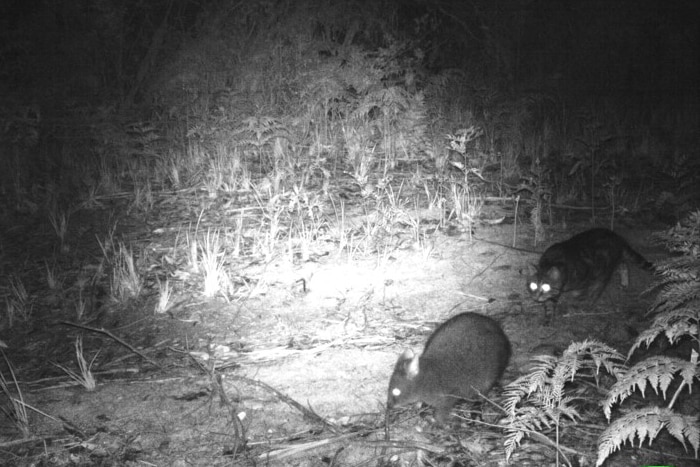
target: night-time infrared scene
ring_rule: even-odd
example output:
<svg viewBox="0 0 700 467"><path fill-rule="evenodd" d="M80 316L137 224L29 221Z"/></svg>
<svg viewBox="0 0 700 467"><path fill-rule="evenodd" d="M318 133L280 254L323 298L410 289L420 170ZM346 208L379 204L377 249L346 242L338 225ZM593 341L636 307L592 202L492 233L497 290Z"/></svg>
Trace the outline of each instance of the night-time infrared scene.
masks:
<svg viewBox="0 0 700 467"><path fill-rule="evenodd" d="M0 465L11 467L697 467L700 461L700 1L687 0L0 0Z"/></svg>

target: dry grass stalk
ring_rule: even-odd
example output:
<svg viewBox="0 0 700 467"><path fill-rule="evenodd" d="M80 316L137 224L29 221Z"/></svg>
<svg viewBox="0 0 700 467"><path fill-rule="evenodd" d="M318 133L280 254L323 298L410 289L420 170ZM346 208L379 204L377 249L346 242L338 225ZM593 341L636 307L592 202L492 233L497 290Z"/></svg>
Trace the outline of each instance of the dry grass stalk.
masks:
<svg viewBox="0 0 700 467"><path fill-rule="evenodd" d="M0 408L5 414L9 420L11 420L24 439L31 435L26 407L21 389L19 385L12 365L4 351L0 349L7 366L10 376L11 381L8 381L4 373L0 370L0 393L4 394L9 402L8 406L0 406Z"/></svg>
<svg viewBox="0 0 700 467"><path fill-rule="evenodd" d="M204 276L203 292L206 297L213 297L221 291L222 286L225 282L226 274L223 266L225 258L220 246L220 234L218 230L212 232L208 230L201 248L202 265Z"/></svg>
<svg viewBox="0 0 700 467"><path fill-rule="evenodd" d="M77 336L75 342L76 356L78 365L80 372L78 373L73 371L62 365L57 363L52 363L57 367L64 371L71 379L82 386L88 391L93 391L96 387L96 382L93 374L91 370L93 364L97 356L99 355L99 351L95 354L89 364L87 362L84 356L83 349L83 343L82 336Z"/></svg>
<svg viewBox="0 0 700 467"><path fill-rule="evenodd" d="M172 304L170 300L172 292L168 279L161 281L160 278L157 278L158 292L158 300L156 304L155 311L156 313L161 314L167 312Z"/></svg>
<svg viewBox="0 0 700 467"><path fill-rule="evenodd" d="M119 303L123 303L129 299L138 297L142 289L142 280L137 270L131 249L120 242L117 247L114 257L111 262L112 266L111 283L111 291L113 299Z"/></svg>

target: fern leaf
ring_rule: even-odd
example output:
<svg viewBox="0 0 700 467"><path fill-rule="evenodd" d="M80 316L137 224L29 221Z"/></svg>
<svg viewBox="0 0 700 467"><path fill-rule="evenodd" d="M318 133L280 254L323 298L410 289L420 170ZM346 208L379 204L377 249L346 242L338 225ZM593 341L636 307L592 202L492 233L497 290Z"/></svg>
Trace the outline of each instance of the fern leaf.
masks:
<svg viewBox="0 0 700 467"><path fill-rule="evenodd" d="M508 423L505 429L506 433L506 437L504 443L507 460L519 445L524 436L534 432L542 433L545 430L550 430L559 420L553 420L550 412L540 410L532 406L528 406L519 408L515 418L509 419Z"/></svg>
<svg viewBox="0 0 700 467"><path fill-rule="evenodd" d="M666 400L666 392L676 373L680 373L682 380L691 390L694 378L698 377L698 368L696 364L681 359L662 356L657 356L646 359L631 367L612 387L603 405L603 410L606 418L610 419L612 406L617 403L621 403L637 390L644 396L648 384L658 395L659 389Z"/></svg>
<svg viewBox="0 0 700 467"><path fill-rule="evenodd" d="M648 439L649 445L655 439L663 428L667 429L671 435L686 447L686 441L692 446L697 457L700 444L700 432L698 428L698 418L694 416L685 416L664 408L652 407L646 409L629 412L613 422L601 435L598 442L598 458L596 462L597 467L601 465L609 455L617 450L628 441L632 444L638 439L640 448L644 441Z"/></svg>
<svg viewBox="0 0 700 467"><path fill-rule="evenodd" d="M609 373L613 375L618 375L624 366L625 357L615 349L598 341L588 339L581 342L574 342L563 352L562 359L574 360L578 361L579 356L586 356L581 365L577 362L570 363L572 370L577 370L571 374L571 380L581 368L589 368L594 369L597 375L600 371L601 366Z"/></svg>
<svg viewBox="0 0 700 467"><path fill-rule="evenodd" d="M699 377L697 355L695 349L687 359L673 358L662 356L651 357L636 364L618 378L617 382L609 392L603 406L604 415L610 420L613 405L622 402L638 389L644 395L647 385L666 398L666 392L674 380L681 380L678 388L667 408L649 407L625 414L609 426L599 439L597 467L601 465L609 455L627 441L639 440L640 446L647 438L651 444L663 427L687 449L686 442L692 446L697 459L700 442L700 432L697 416L686 416L675 413L670 409L686 386L691 393L693 384ZM642 344L648 346L661 335L665 335L672 344L686 335L697 343L700 299L700 235L700 211L697 211L675 227L657 236L672 252L680 252L682 256L673 258L657 266L657 279L651 289L659 291L650 311L657 313L652 326L640 335L628 353L630 357Z"/></svg>
<svg viewBox="0 0 700 467"><path fill-rule="evenodd" d="M683 306L657 315L650 327L642 332L637 338L628 353L628 360L635 351L643 345L649 347L651 343L661 335L665 335L670 344L674 344L684 336L698 336L698 308Z"/></svg>
<svg viewBox="0 0 700 467"><path fill-rule="evenodd" d="M658 295L652 307L652 312L662 313L700 300L700 280L684 281L679 279L678 281L668 282L664 285L661 291Z"/></svg>
<svg viewBox="0 0 700 467"><path fill-rule="evenodd" d="M592 340L571 344L559 358L549 355L534 357L535 364L531 372L518 378L506 386L504 406L507 416L505 448L508 459L525 436L531 432L540 432L561 426L565 422L577 423L581 416L573 403L580 398L567 393L566 384L572 381L585 370L584 374L599 372L601 367L608 369L614 374L621 374L624 357L609 346Z"/></svg>

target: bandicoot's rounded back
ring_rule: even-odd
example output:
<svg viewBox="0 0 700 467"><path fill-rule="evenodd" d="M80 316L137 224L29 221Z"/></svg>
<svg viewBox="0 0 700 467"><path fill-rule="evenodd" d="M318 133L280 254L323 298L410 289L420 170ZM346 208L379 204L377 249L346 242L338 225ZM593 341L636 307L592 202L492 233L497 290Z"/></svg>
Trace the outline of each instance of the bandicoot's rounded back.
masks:
<svg viewBox="0 0 700 467"><path fill-rule="evenodd" d="M455 404L462 399L477 399L478 393L486 394L500 378L508 363L511 353L510 343L499 324L491 318L473 313L463 313L453 317L438 327L429 338L421 356L415 355L411 350L407 350L399 357L390 380L387 407L391 407L420 401L436 407L435 418L440 422L444 422Z"/></svg>

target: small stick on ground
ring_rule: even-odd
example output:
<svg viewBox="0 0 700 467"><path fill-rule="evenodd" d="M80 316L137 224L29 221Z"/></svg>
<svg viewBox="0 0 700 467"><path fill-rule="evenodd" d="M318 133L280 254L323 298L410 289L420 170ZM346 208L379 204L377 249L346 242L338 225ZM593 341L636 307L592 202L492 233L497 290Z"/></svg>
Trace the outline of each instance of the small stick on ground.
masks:
<svg viewBox="0 0 700 467"><path fill-rule="evenodd" d="M241 376L228 375L227 379L239 380L257 386L273 393L282 400L282 401L300 411L305 417L314 422L320 423L335 433L337 431L335 426L327 421L322 417L308 408L305 407L298 402L286 395L269 385L261 381L256 380Z"/></svg>
<svg viewBox="0 0 700 467"><path fill-rule="evenodd" d="M160 365L126 342L109 331L103 328L96 328L75 323L66 321L61 321L59 324L70 326L82 329L89 331L106 335L128 349L132 352L136 354L149 363L160 369L161 367Z"/></svg>
<svg viewBox="0 0 700 467"><path fill-rule="evenodd" d="M216 390L219 395L221 404L225 406L229 410L230 420L234 428L234 435L232 451L232 458L235 459L239 449L244 450L247 442L247 437L245 433L245 428L241 420L236 412L236 408L229 400L224 389L221 374L217 373L213 379Z"/></svg>

